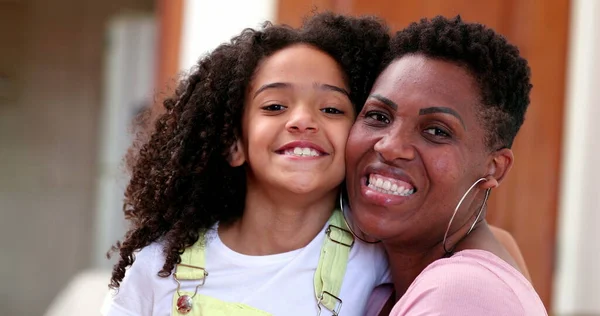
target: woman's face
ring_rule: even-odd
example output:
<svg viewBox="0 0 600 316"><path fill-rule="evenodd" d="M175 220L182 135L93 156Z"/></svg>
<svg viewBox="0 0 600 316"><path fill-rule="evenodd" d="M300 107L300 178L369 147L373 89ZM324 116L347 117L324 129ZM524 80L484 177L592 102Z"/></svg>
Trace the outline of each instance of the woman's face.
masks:
<svg viewBox="0 0 600 316"><path fill-rule="evenodd" d="M367 101L350 133L346 149L347 186L352 213L360 229L378 239L412 240L433 245L441 240L454 210L461 197L476 180L495 173L494 155L487 149L484 140L485 131L478 118L480 94L474 79L466 70L453 63L428 58L422 55L407 55L391 63L378 78ZM483 191L478 187L465 200L454 221L457 227L471 224L472 216L479 208Z"/></svg>

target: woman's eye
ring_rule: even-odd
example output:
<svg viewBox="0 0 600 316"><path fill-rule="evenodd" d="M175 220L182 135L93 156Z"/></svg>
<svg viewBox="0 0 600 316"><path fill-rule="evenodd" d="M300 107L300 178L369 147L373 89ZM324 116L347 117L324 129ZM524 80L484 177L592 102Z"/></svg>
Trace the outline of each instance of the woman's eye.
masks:
<svg viewBox="0 0 600 316"><path fill-rule="evenodd" d="M380 112L375 111L372 111L365 113L365 118L372 120L373 120L387 124L391 123L390 122L390 119L384 114Z"/></svg>
<svg viewBox="0 0 600 316"><path fill-rule="evenodd" d="M443 137L447 138L451 135L444 130L436 127L431 127L433 128L428 128L423 131L426 133L435 136L439 137Z"/></svg>
<svg viewBox="0 0 600 316"><path fill-rule="evenodd" d="M338 109L332 107L329 107L321 109L322 112L328 114L343 114L344 112Z"/></svg>
<svg viewBox="0 0 600 316"><path fill-rule="evenodd" d="M260 109L267 111L280 111L285 109L285 106L284 106L280 104L271 104L269 105L264 106Z"/></svg>

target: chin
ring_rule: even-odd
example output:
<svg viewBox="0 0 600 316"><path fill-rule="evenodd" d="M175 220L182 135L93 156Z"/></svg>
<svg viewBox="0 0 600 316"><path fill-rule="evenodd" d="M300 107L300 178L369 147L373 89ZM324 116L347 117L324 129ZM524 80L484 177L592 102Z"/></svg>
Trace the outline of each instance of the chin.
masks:
<svg viewBox="0 0 600 316"><path fill-rule="evenodd" d="M287 190L288 191L294 194L303 195L309 194L314 192L318 190L312 186L307 186L297 185L289 186L290 185L286 186Z"/></svg>
<svg viewBox="0 0 600 316"><path fill-rule="evenodd" d="M324 176L316 174L307 174L302 176L287 177L278 181L281 185L281 187L296 194L304 194L317 193L324 194L333 190L337 190L344 178L340 177L338 181L331 181L335 178L331 176Z"/></svg>
<svg viewBox="0 0 600 316"><path fill-rule="evenodd" d="M298 179L298 177L287 179L281 179L280 181L276 181L279 183L279 187L284 190L292 193L302 195L309 194L318 190L319 190L319 186L317 182L313 179Z"/></svg>
<svg viewBox="0 0 600 316"><path fill-rule="evenodd" d="M393 220L389 218L390 211L380 208L382 207L373 206L369 204L364 204L359 202L354 204L352 207L352 214L356 223L363 233L377 239L382 240L396 232L392 224Z"/></svg>

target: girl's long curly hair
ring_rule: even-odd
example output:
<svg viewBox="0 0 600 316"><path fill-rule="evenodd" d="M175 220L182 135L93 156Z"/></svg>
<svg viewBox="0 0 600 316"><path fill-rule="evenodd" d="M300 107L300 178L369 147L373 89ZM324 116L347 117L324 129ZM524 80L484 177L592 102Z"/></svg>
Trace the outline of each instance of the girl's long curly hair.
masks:
<svg viewBox="0 0 600 316"><path fill-rule="evenodd" d="M139 135L128 163L131 179L125 192L124 213L131 226L122 243L118 241L109 253L118 252L120 259L113 269L110 288L118 289L128 267L135 261L134 252L158 240L163 247L165 262L158 275L168 277L184 250L195 243L203 233L217 222L230 223L240 218L243 212L246 188L245 168L231 168L227 160L230 149L240 134L245 95L254 73L261 60L290 45L302 43L309 44L331 55L342 67L351 90L350 98L355 107L360 110L378 73L381 59L389 40L388 29L382 21L373 17L354 18L322 12L310 18L298 29L266 23L261 30L247 29L200 60L186 79L180 83L174 95L163 102L166 112L157 118L150 136Z"/></svg>

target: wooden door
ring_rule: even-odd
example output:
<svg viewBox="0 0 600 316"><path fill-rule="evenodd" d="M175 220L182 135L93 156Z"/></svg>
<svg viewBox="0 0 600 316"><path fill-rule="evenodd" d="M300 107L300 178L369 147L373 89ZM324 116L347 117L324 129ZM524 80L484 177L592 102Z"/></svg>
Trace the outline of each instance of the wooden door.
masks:
<svg viewBox="0 0 600 316"><path fill-rule="evenodd" d="M555 261L556 219L558 200L563 108L564 99L569 8L569 0L524 1L502 0L471 1L467 0L432 0L410 1L386 0L281 0L278 4L278 22L298 26L303 16L315 8L353 15L375 14L385 19L395 31L423 17L431 18L436 15L454 16L460 14L464 20L483 23L493 28L519 47L523 56L527 58L532 69L533 90L531 96L532 101L525 122L514 144L515 165L501 187L493 192L489 205L488 218L490 222L511 232L521 247L535 286L548 310L551 305L552 280Z"/></svg>
<svg viewBox="0 0 600 316"><path fill-rule="evenodd" d="M156 12L158 23L157 56L156 61L155 80L154 84L155 88L155 95L152 114L153 118L158 115L164 112L164 108L162 102L176 90L178 81L177 78L179 71L179 57L182 29L183 18L184 0L155 0Z"/></svg>

